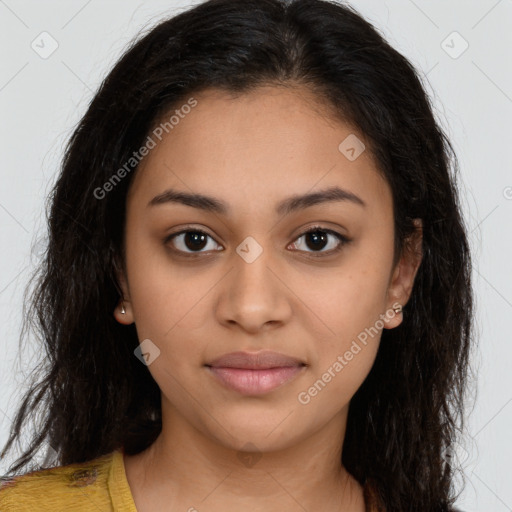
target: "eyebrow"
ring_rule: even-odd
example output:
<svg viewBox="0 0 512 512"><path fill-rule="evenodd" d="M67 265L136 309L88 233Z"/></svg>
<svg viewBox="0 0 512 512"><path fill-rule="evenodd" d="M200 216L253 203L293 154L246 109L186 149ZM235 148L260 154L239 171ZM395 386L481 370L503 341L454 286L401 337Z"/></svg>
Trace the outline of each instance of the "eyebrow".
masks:
<svg viewBox="0 0 512 512"><path fill-rule="evenodd" d="M276 213L281 216L286 216L293 212L327 202L334 202L347 201L366 208L366 203L358 196L349 191L335 186L317 192L300 195L294 195L280 202L276 207ZM232 211L227 203L217 198L196 193L191 193L169 189L156 196L149 202L147 206L153 206L171 203L181 204L221 215L227 215Z"/></svg>

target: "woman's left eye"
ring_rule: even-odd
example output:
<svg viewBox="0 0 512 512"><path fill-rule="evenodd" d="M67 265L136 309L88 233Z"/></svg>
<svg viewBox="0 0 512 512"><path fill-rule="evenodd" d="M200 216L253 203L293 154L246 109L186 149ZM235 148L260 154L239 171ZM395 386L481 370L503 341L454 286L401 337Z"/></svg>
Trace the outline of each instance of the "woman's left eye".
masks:
<svg viewBox="0 0 512 512"><path fill-rule="evenodd" d="M305 246L313 250L304 252L319 252L321 256L333 254L341 250L346 243L351 242L349 238L335 231L319 227L314 227L301 235L296 239L300 241L304 236L306 241L300 242L295 241L292 245L293 247L302 251ZM328 250L323 251L324 247L328 247ZM329 241L329 237L335 238ZM315 254L314 257L318 257Z"/></svg>
<svg viewBox="0 0 512 512"><path fill-rule="evenodd" d="M337 252L341 250L343 246L350 242L349 238L335 231L319 227L314 227L303 233L289 246L304 252L313 253L319 253L319 256L329 255ZM208 238L214 242L212 237L204 231L197 229L189 229L168 236L165 240L166 244L170 242L174 251L180 253L191 254L199 254L203 252L208 252ZM219 251L223 249L215 248L216 243L212 243L211 251ZM314 258L318 256L313 254ZM306 239L301 242L304 237Z"/></svg>

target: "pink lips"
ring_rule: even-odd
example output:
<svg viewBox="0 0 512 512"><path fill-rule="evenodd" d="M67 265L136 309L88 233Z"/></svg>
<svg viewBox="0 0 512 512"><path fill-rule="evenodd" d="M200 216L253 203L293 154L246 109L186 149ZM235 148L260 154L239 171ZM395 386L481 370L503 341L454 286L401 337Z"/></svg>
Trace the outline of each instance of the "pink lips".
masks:
<svg viewBox="0 0 512 512"><path fill-rule="evenodd" d="M258 353L242 352L235 352L222 356L205 365L211 373L220 380L223 385L244 395L257 395L270 392L296 376L306 365L298 359L275 352L269 351L263 351Z"/></svg>

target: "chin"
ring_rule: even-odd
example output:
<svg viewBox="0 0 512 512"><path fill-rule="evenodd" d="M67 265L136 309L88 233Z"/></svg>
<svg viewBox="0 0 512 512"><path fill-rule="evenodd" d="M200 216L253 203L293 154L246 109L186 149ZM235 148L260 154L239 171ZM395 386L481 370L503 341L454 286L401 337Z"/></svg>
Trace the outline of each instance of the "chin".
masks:
<svg viewBox="0 0 512 512"><path fill-rule="evenodd" d="M283 422L285 415L271 421L266 421L260 415L258 419L246 416L246 421L241 422L239 417L234 421L229 421L229 417L223 416L224 420L221 427L216 423L214 431L209 431L207 436L227 448L237 451L248 452L270 452L284 450L293 446L300 441L301 433L290 430L290 423L286 420Z"/></svg>

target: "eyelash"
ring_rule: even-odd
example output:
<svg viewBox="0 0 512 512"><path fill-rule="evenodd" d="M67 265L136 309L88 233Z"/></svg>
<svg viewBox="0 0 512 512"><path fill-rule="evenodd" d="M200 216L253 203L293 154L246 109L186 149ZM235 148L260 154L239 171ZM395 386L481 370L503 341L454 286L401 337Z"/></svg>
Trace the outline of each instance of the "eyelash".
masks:
<svg viewBox="0 0 512 512"><path fill-rule="evenodd" d="M344 246L351 242L351 239L333 230L321 227L322 226L313 226L306 231L302 233L295 239L293 243L307 234L319 232L332 235L340 242L335 249L324 252L316 251L301 251L308 253L308 257L317 258L330 256L341 251ZM167 244L180 235L188 233L196 233L208 236L213 240L213 237L201 229L189 227L189 228L172 234L165 238L164 243ZM171 248L172 251L188 257L195 258L199 257L204 253L200 251L194 252L188 252L173 248Z"/></svg>

